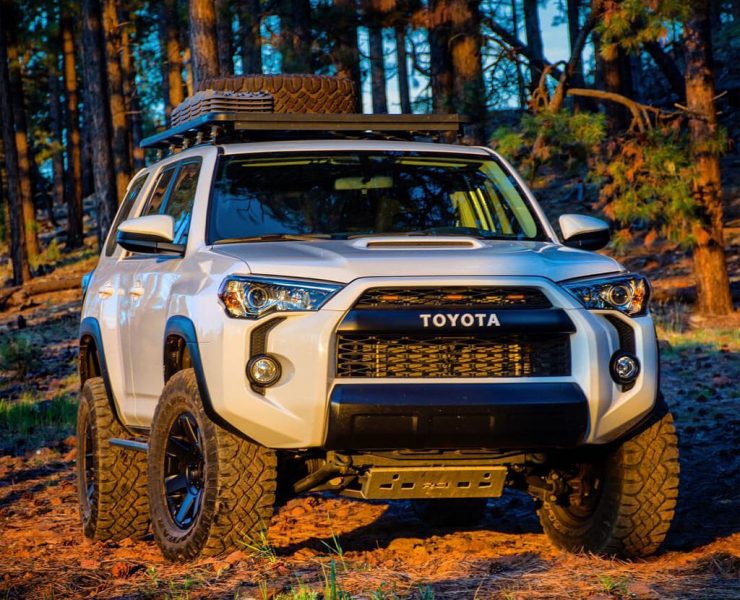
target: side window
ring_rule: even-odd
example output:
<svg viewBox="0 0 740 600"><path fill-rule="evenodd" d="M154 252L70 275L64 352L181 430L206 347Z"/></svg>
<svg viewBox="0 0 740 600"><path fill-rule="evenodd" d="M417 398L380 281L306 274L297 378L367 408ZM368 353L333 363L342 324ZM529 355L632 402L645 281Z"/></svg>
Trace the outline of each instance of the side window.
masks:
<svg viewBox="0 0 740 600"><path fill-rule="evenodd" d="M143 211L142 216L154 214L158 214L168 188L174 174L178 166L175 165L163 170L160 175L155 188L149 200L148 205L144 213Z"/></svg>
<svg viewBox="0 0 740 600"><path fill-rule="evenodd" d="M200 168L200 161L197 162L186 162L181 166L163 209L159 212L172 216L174 220L174 244L185 244L187 240Z"/></svg>
<svg viewBox="0 0 740 600"><path fill-rule="evenodd" d="M134 180L130 186L128 192L124 198L113 222L105 246L105 256L110 257L114 252L117 246L116 239L117 229L124 220L128 218L137 199L150 173L144 173Z"/></svg>

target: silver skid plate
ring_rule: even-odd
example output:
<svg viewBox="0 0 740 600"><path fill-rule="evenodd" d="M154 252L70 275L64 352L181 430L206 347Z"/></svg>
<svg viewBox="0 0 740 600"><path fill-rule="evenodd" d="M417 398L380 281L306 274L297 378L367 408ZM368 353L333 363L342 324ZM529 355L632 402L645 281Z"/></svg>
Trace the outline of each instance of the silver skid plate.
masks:
<svg viewBox="0 0 740 600"><path fill-rule="evenodd" d="M374 467L369 469L362 479L362 487L361 496L367 499L406 499L497 497L502 495L508 468L501 466L468 466L466 467L418 467L408 468Z"/></svg>

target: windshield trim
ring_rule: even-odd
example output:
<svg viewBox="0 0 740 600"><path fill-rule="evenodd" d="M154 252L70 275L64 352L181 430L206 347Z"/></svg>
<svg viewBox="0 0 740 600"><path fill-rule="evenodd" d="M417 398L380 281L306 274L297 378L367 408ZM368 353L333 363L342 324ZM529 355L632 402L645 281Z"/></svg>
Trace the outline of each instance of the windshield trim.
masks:
<svg viewBox="0 0 740 600"><path fill-rule="evenodd" d="M207 205L205 229L205 243L209 246L219 245L220 240L212 238L211 229L212 208L219 170L223 160L232 160L236 157L241 156L257 159L295 152L318 156L345 152L375 154L406 155L410 157L418 156L440 158L477 158L494 162L510 177L510 183L514 187L529 211L537 229L536 234L530 238L523 238L519 241L538 242L552 242L547 225L543 220L545 214L531 202L530 196L521 185L520 178L513 168L491 151L483 148L461 146L460 148L479 151L475 152L436 151L424 149L396 149L386 146L384 150L355 145L332 148L317 148L308 145L304 148L291 147L291 152L281 149L264 150L257 152L242 152L218 153L213 170ZM374 234L378 236L404 235L398 232ZM436 144L423 144L428 147L436 146ZM278 145L284 142L269 142ZM518 240L514 236L508 240ZM268 144L258 144L263 147ZM407 142L402 145L411 145ZM294 240L281 240L287 242ZM304 234L293 234L299 236Z"/></svg>

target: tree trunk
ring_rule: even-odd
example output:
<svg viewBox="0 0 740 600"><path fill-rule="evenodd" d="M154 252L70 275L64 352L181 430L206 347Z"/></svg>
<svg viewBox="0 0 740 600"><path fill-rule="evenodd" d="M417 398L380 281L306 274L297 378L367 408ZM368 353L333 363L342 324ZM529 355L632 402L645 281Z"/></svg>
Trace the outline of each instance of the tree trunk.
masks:
<svg viewBox="0 0 740 600"><path fill-rule="evenodd" d="M36 213L33 196L33 188L31 174L31 159L28 136L28 130L24 102L24 96L19 58L19 49L17 37L17 29L13 27L7 27L6 32L10 98L15 129L15 143L18 159L18 177L24 226L24 233L29 261L33 262L40 252L37 231ZM8 20L3 19L5 23L18 22L18 16L9 0L2 0L8 5L4 7L4 13L9 16Z"/></svg>
<svg viewBox="0 0 740 600"><path fill-rule="evenodd" d="M229 0L215 0L216 23L217 35L217 47L219 68L221 76L233 76L234 72L233 57L234 52L233 48L232 17Z"/></svg>
<svg viewBox="0 0 740 600"><path fill-rule="evenodd" d="M61 22L64 83L66 100L66 123L67 137L66 141L67 163L67 184L65 188L65 201L67 208L67 235L66 248L71 249L82 246L84 238L83 231L83 217L82 204L83 194L81 140L80 136L78 86L76 67L74 28L72 16L68 13L64 2L61 2Z"/></svg>
<svg viewBox="0 0 740 600"><path fill-rule="evenodd" d="M516 75L519 106L521 109L525 109L527 105L527 97L525 85L521 67L521 63L517 56L515 64ZM517 4L517 0L511 0L511 6L512 24L515 38L518 38L519 32L519 18Z"/></svg>
<svg viewBox="0 0 740 600"><path fill-rule="evenodd" d="M523 0L523 11L527 41L527 44L532 54L533 60L530 60L529 66L530 74L530 91L534 91L537 87L541 78L542 70L541 65L544 61L543 45L538 10L538 0Z"/></svg>
<svg viewBox="0 0 740 600"><path fill-rule="evenodd" d="M102 246L117 209L117 193L110 142L112 138L112 128L110 120L110 107L104 55L104 43L99 0L82 0L83 44L83 58L85 81L86 127L89 133L93 178L96 197L97 229L99 245Z"/></svg>
<svg viewBox="0 0 740 600"><path fill-rule="evenodd" d="M575 49L578 36L580 29L580 14L581 0L567 0L567 15L569 39L569 47L572 54ZM578 65L574 72L572 80L572 86L580 88L584 87L583 62L579 60Z"/></svg>
<svg viewBox="0 0 740 600"><path fill-rule="evenodd" d="M311 49L310 0L280 0L281 40L282 72L287 73L308 73L312 72L311 63Z"/></svg>
<svg viewBox="0 0 740 600"><path fill-rule="evenodd" d="M336 12L337 20L335 29L336 43L333 61L336 69L337 76L352 80L354 82L358 104L357 111L361 113L361 81L360 58L358 43L358 25L357 0L334 0L333 4Z"/></svg>
<svg viewBox="0 0 740 600"><path fill-rule="evenodd" d="M388 113L386 89L386 75L384 62L383 41L383 31L379 23L375 22L368 25L369 47L369 55L371 75L372 109L373 113L379 114Z"/></svg>
<svg viewBox="0 0 740 600"><path fill-rule="evenodd" d="M21 285L31 278L24 229L25 225L22 210L22 199L19 181L19 171L18 156L14 131L15 125L12 112L10 76L9 77L6 28L3 24L0 28L0 118L2 122L3 146L5 157L8 202L9 206L10 244L10 252L13 271L13 284ZM5 0L0 5L0 19L5 23L10 22L9 3Z"/></svg>
<svg viewBox="0 0 740 600"><path fill-rule="evenodd" d="M61 97L62 89L61 81L56 62L59 54L55 52L49 56L50 61L49 78L49 108L50 128L53 135L52 174L52 187L51 200L49 204L49 219L54 228L59 225L55 217L55 207L64 203L64 154L63 131L63 110Z"/></svg>
<svg viewBox="0 0 740 600"><path fill-rule="evenodd" d="M131 176L127 115L123 92L123 77L120 58L121 50L120 28L118 18L118 0L103 0L103 25L107 71L108 93L112 131L111 145L116 186L116 191L118 202L124 197L127 186Z"/></svg>
<svg viewBox="0 0 740 600"><path fill-rule="evenodd" d="M219 71L216 30L216 14L213 0L189 0L190 42L192 73L195 86L206 79L219 77Z"/></svg>
<svg viewBox="0 0 740 600"><path fill-rule="evenodd" d="M130 31L134 22L139 23L138 19L132 20L127 8L122 7L120 14L121 30L121 64L123 87L123 92L129 126L129 152L131 159L132 174L145 167L145 158L143 149L139 145L143 136L141 113L135 77L136 70L130 42Z"/></svg>
<svg viewBox="0 0 740 600"><path fill-rule="evenodd" d="M260 0L242 0L238 4L238 13L240 29L242 68L244 74L262 74L261 11Z"/></svg>
<svg viewBox="0 0 740 600"><path fill-rule="evenodd" d="M480 27L480 3L477 1L451 0L452 26L451 50L454 79L454 87L456 110L462 115L471 119L471 123L465 126L465 143L480 145L485 143L486 98L483 78L481 52L482 39Z"/></svg>
<svg viewBox="0 0 740 600"><path fill-rule="evenodd" d="M452 58L449 50L450 46L451 29L450 22L445 13L445 5L444 0L429 0L430 22L428 26L428 30L430 53L430 81L432 92L433 109L435 113L451 113L454 109L453 101L454 91L454 84Z"/></svg>
<svg viewBox="0 0 740 600"><path fill-rule="evenodd" d="M704 315L728 315L733 309L724 246L723 223L723 195L720 176L717 118L713 69L711 58L711 35L708 3L703 0L690 0L690 15L684 25L686 64L686 97L695 169L693 192L698 218L693 227L695 242L693 257L695 274L697 281L697 311Z"/></svg>
<svg viewBox="0 0 740 600"><path fill-rule="evenodd" d="M162 0L159 6L159 34L161 61L164 100L166 119L169 125L171 111L184 100L182 72L182 62L180 41L178 36L176 0Z"/></svg>
<svg viewBox="0 0 740 600"><path fill-rule="evenodd" d="M406 45L406 24L402 21L395 24L395 32L397 56L397 72L399 83L399 93L401 112L405 114L409 114L413 112L411 106L407 58Z"/></svg>
<svg viewBox="0 0 740 600"><path fill-rule="evenodd" d="M672 57L661 47L660 43L653 41L648 41L644 43L644 48L656 64L668 82L673 92L681 101L685 95L685 85L684 78Z"/></svg>

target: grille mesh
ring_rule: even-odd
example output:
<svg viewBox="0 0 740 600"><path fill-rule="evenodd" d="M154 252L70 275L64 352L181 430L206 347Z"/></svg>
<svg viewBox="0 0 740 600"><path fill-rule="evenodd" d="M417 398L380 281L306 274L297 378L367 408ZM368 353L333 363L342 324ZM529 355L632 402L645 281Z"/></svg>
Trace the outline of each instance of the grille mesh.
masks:
<svg viewBox="0 0 740 600"><path fill-rule="evenodd" d="M565 334L545 336L518 334L491 336L445 336L411 335L392 333L339 333L337 337L337 377L382 378L523 377L561 376L570 374L570 357L569 336Z"/></svg>
<svg viewBox="0 0 740 600"><path fill-rule="evenodd" d="M354 307L360 309L435 308L510 308L531 309L548 308L552 305L545 295L537 288L491 287L448 287L444 288L426 287L407 288L395 287L375 288L365 291Z"/></svg>

